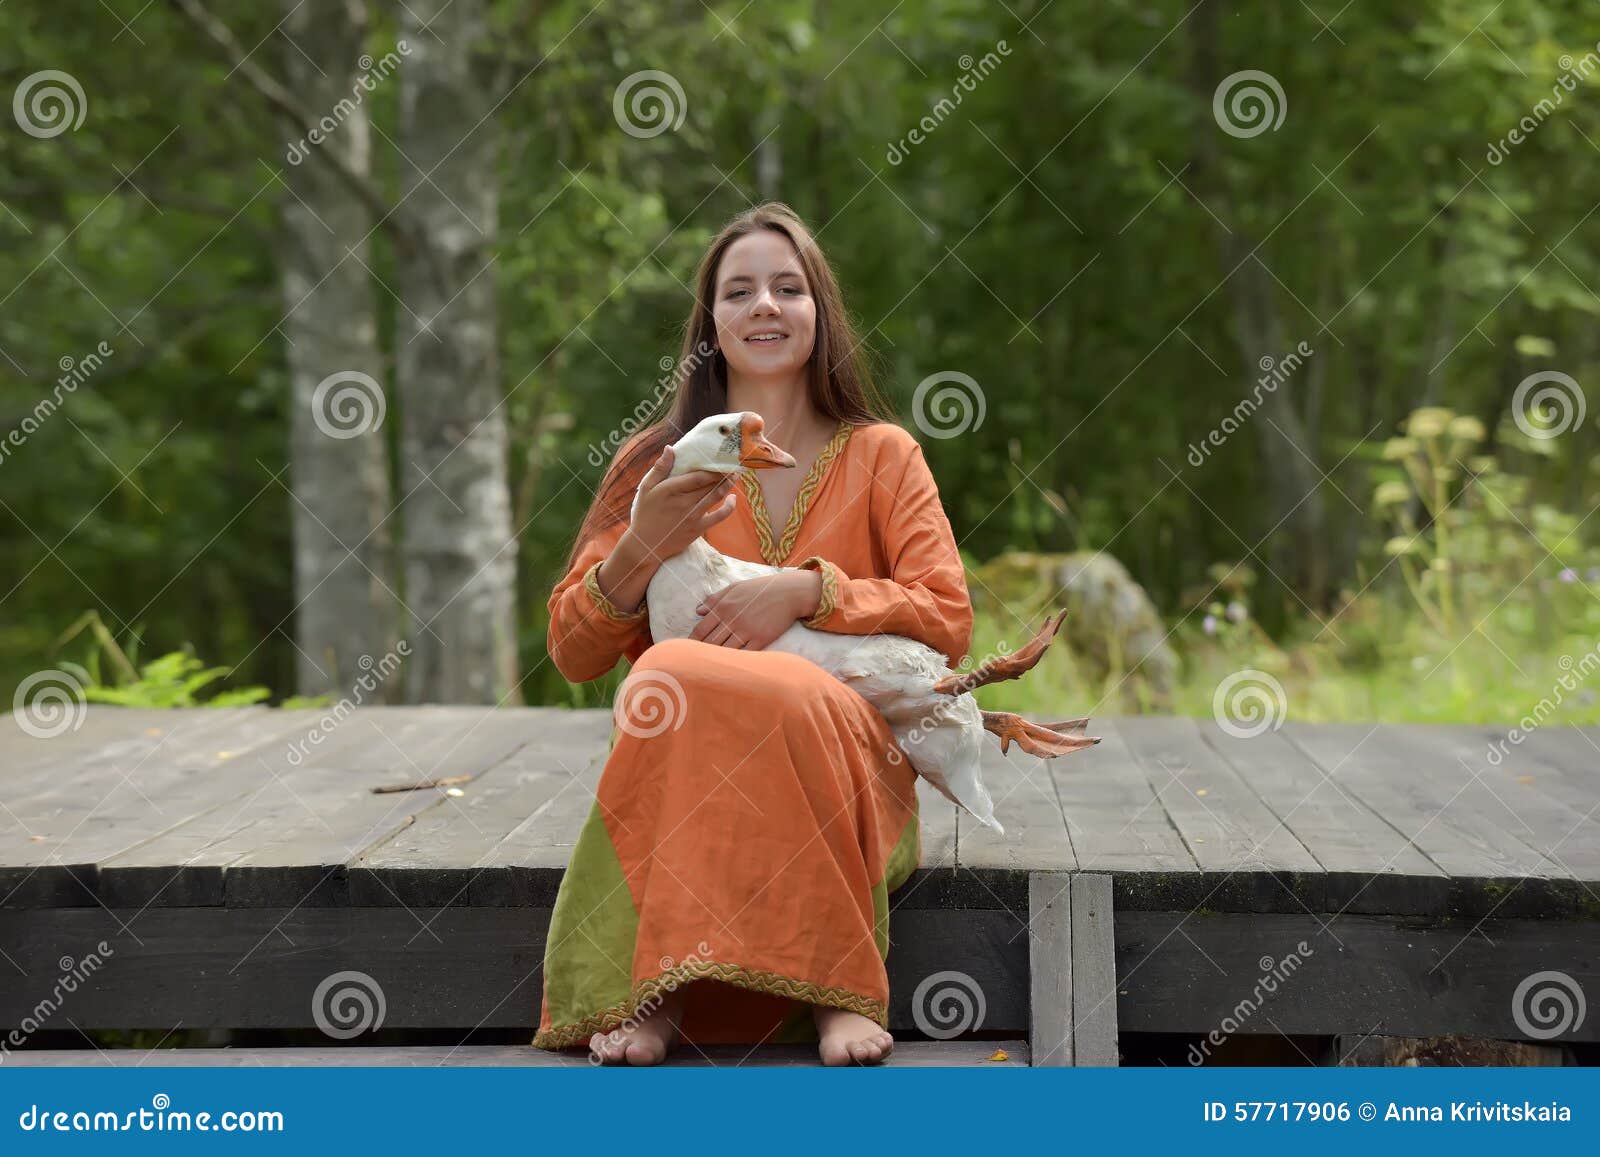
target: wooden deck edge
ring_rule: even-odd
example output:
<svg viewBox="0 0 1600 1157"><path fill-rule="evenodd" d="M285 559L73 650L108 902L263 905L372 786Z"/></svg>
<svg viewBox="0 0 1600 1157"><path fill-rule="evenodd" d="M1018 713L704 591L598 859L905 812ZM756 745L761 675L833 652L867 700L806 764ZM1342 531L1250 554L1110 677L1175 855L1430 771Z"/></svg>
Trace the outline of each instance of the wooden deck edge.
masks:
<svg viewBox="0 0 1600 1157"><path fill-rule="evenodd" d="M225 872L219 868L100 868L88 864L0 869L0 895L8 896L2 910L100 907L142 909L311 907L316 908L446 907L519 908L553 906L564 868L508 866L450 869L368 869L338 865L247 869ZM1117 911L1175 911L1263 913L1344 912L1373 916L1464 918L1494 917L1600 921L1600 882L1535 877L1473 878L1350 873L1294 874L1264 868L1231 872L1092 871L1111 878ZM1025 910L1029 902L1029 876L1038 869L960 868L919 868L889 899L895 908L922 910Z"/></svg>
<svg viewBox="0 0 1600 1157"><path fill-rule="evenodd" d="M527 1046L490 1045L486 1046L398 1046L81 1050L25 1050L9 1054L6 1067L142 1067L477 1067L594 1068L582 1050L552 1052ZM886 1067L1027 1067L1029 1044L1022 1040L994 1041L898 1041ZM683 1044L662 1067L816 1067L819 1063L815 1047L799 1045L763 1046L708 1045Z"/></svg>

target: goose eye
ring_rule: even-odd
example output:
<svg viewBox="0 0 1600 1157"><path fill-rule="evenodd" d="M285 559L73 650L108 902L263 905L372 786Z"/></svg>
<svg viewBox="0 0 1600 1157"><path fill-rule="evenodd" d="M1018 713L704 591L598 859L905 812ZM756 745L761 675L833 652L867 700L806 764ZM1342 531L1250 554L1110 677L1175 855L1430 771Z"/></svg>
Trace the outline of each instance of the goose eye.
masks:
<svg viewBox="0 0 1600 1157"><path fill-rule="evenodd" d="M729 426L724 425L719 428L719 432L724 435L728 435L730 432Z"/></svg>

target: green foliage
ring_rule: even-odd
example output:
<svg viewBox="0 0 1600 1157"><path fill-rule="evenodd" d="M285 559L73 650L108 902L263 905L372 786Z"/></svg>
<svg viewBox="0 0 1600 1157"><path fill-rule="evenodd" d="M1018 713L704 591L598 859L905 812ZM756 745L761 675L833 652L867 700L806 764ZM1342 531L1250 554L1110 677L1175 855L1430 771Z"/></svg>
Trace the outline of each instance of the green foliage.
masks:
<svg viewBox="0 0 1600 1157"><path fill-rule="evenodd" d="M1280 671L1310 712L1488 716L1549 682L1555 656L1594 636L1593 549L1600 443L1592 420L1558 439L1527 439L1505 418L1517 382L1539 368L1596 378L1600 225L1586 181L1600 127L1594 72L1522 141L1488 155L1595 43L1589 2L1420 0L1356 6L1216 5L1215 71L1269 70L1288 97L1283 128L1244 139L1220 133L1198 72L1204 11L1185 0L1120 3L936 0L901 6L805 3L502 3L483 77L503 77L498 261L500 347L519 576L519 650L527 702L603 704L618 677L570 688L546 659L546 600L605 462L591 454L650 393L688 312L695 260L724 219L767 194L787 200L816 225L886 390L909 427L916 384L940 370L971 374L987 400L984 421L956 440L922 438L964 556L1103 548L1121 559L1175 627L1191 706L1207 709L1215 672L1247 664ZM249 687L293 690L295 586L280 253L285 125L170 4L126 11L134 36L98 7L0 5L10 88L35 69L65 70L88 94L83 126L50 139L0 133L0 440L103 341L113 350L0 465L0 681L13 686L49 661L61 622L93 606L119 640L163 657L128 671L101 653L104 687L156 698L206 693L221 677L191 656L231 656ZM1280 358L1301 338L1317 353L1282 389L1304 423L1324 505L1337 601L1308 607L1288 581L1261 414L1192 471L1182 449L1234 410L1264 354ZM686 92L683 126L646 140L621 132L611 105L621 79L645 68L670 72ZM1379 450L1425 404L1480 423L1488 435L1463 463L1443 444L1384 462ZM260 67L280 75L288 43L273 5L215 6ZM885 153L1003 39L1010 55L898 163ZM376 184L399 204L412 178L393 144L396 92L383 87L374 100ZM371 259L391 354L393 248L380 230ZM1283 348L1250 348L1240 321L1269 313ZM393 8L373 5L372 46L393 46ZM1387 481L1409 491L1375 513L1365 496ZM1210 570L1246 563L1256 582L1230 588ZM983 640L1017 639L1017 623L979 623ZM1060 666L1060 685L1099 697ZM1028 697L1031 681L984 693Z"/></svg>

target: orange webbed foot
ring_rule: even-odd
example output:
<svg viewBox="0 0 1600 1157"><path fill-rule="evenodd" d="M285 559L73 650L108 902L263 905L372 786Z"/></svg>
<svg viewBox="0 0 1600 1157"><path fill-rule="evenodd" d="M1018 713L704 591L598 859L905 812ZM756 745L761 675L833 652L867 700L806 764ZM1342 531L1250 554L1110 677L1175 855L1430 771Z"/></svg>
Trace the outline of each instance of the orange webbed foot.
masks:
<svg viewBox="0 0 1600 1157"><path fill-rule="evenodd" d="M947 695L956 696L991 683L1019 678L1037 665L1057 633L1066 613L1062 611L1051 617L1031 640L1014 654L989 659L968 674L946 676L934 684L934 691Z"/></svg>
<svg viewBox="0 0 1600 1157"><path fill-rule="evenodd" d="M1099 743L1101 737L1089 737L1084 734L1088 721L1087 717L1054 723L1035 723L1013 713L982 711L984 727L1000 738L1002 752L1008 751L1010 743L1014 741L1027 753L1044 758L1051 758L1087 748Z"/></svg>

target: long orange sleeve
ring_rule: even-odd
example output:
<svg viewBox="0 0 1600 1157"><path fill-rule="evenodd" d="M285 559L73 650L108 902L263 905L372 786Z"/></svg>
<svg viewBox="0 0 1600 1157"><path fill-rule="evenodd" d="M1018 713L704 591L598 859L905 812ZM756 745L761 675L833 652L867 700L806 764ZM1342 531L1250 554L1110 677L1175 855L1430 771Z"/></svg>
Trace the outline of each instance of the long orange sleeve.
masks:
<svg viewBox="0 0 1600 1157"><path fill-rule="evenodd" d="M582 546L570 570L555 586L548 602L550 617L547 646L552 662L569 682L587 682L608 673L623 655L635 660L650 643L647 608L643 603L630 613L617 607L600 591L595 573L626 530L626 523L620 523L594 536Z"/></svg>
<svg viewBox="0 0 1600 1157"><path fill-rule="evenodd" d="M973 616L960 553L921 448L909 433L895 427L887 441L885 460L874 469L868 496L870 524L891 574L888 578L852 577L835 563L814 555L798 565L821 573L824 588L817 611L803 622L809 627L844 634L899 634L924 643L942 653L953 667L965 657L971 645Z"/></svg>

